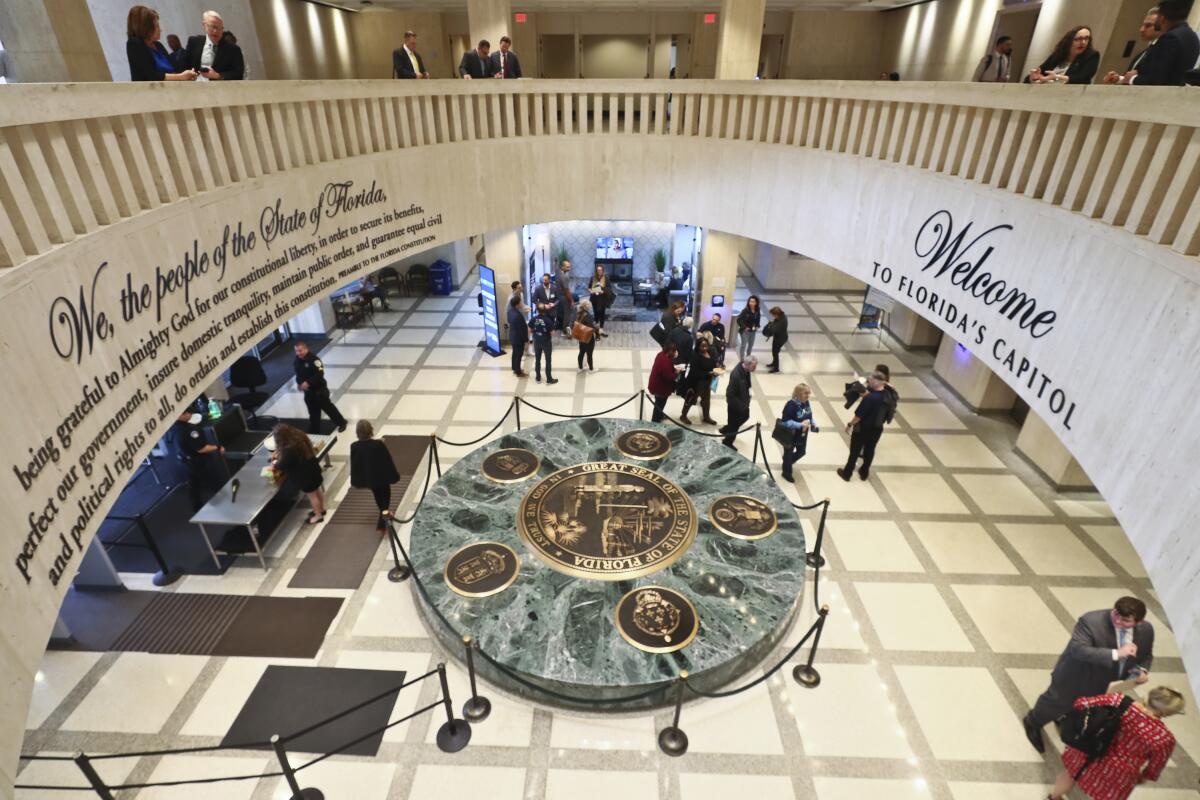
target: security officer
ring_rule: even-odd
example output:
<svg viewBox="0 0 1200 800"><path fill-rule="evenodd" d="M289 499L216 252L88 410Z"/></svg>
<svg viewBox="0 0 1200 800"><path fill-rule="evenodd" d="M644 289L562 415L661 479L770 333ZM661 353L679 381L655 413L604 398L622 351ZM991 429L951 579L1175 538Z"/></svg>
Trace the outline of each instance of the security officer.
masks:
<svg viewBox="0 0 1200 800"><path fill-rule="evenodd" d="M320 415L323 410L335 424L339 432L345 431L349 424L332 402L324 373L323 364L316 354L312 353L304 341L298 341L294 347L296 357L293 364L297 387L304 393L304 401L309 413L309 434L320 434Z"/></svg>
<svg viewBox="0 0 1200 800"><path fill-rule="evenodd" d="M188 473L189 492L194 512L198 511L219 489L228 471L221 458L225 452L224 448L210 442L200 426L203 419L202 415L189 410L181 414L174 428L178 457L185 463Z"/></svg>

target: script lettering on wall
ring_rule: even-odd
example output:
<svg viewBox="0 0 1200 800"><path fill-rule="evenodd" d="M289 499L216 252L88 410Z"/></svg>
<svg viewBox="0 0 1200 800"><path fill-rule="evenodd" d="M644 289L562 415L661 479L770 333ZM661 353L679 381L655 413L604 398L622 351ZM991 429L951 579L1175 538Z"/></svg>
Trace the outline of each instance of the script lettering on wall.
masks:
<svg viewBox="0 0 1200 800"><path fill-rule="evenodd" d="M917 231L912 244L917 268L883 266L879 261L873 263L872 282L910 300L947 323L963 346L985 356L994 371L1009 373L1015 382L1023 382L1039 399L1046 398L1048 410L1068 431L1077 406L1064 386L1056 382L1023 353L1017 337L1023 334L1036 341L1052 334L1059 317L1056 310L1044 308L1037 298L1002 277L1003 263L996 251L1014 227L1008 224L994 225L974 234L975 223L969 222L956 230L952 213L941 209L928 217ZM964 294L970 296L995 313L994 328L1003 334L989 333L988 323L953 302Z"/></svg>
<svg viewBox="0 0 1200 800"><path fill-rule="evenodd" d="M15 446L10 470L28 503L22 511L28 526L12 562L25 585L44 575L54 586L74 571L68 567L85 546L85 534L105 499L124 484L137 467L136 453L166 432L180 408L207 384L218 365L241 353L263 333L362 272L386 266L410 250L433 244L444 219L415 202L395 207L377 182L361 188L350 181L331 181L308 204L277 197L250 218L215 224L211 239L195 238L151 270L123 270L117 256L100 261L81 285L66 288L48 305L44 353L30 352L29 358L57 360L79 382L53 429L25 432L29 440Z"/></svg>

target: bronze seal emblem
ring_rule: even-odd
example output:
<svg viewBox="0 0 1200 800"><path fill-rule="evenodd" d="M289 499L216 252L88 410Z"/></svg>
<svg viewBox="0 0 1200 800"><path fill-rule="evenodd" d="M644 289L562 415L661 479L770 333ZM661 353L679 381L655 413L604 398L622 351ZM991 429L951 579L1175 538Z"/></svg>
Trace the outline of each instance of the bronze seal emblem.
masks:
<svg viewBox="0 0 1200 800"><path fill-rule="evenodd" d="M627 431L619 436L616 441L617 449L623 454L631 458L641 460L656 460L664 457L671 451L672 445L668 437L658 431L647 429L636 429Z"/></svg>
<svg viewBox="0 0 1200 800"><path fill-rule="evenodd" d="M764 503L752 497L740 495L718 497L711 505L709 511L709 521L721 532L733 537L746 540L753 540L765 538L775 532L778 526L778 520L774 511Z"/></svg>
<svg viewBox="0 0 1200 800"><path fill-rule="evenodd" d="M596 462L567 467L543 479L530 490L520 504L517 517L519 534L551 568L570 575L599 580L616 581L647 575L668 566L682 556L694 540L698 525L697 515L688 495L660 474L639 465L619 462Z"/></svg>
<svg viewBox="0 0 1200 800"><path fill-rule="evenodd" d="M699 630L699 618L693 605L682 595L674 590L659 586L650 586L633 590L624 595L618 603L615 613L616 625L622 637L636 648L650 653L667 653L682 649L694 639Z"/></svg>
<svg viewBox="0 0 1200 800"><path fill-rule="evenodd" d="M523 481L535 475L540 465L540 458L531 451L518 448L509 448L496 451L488 455L482 463L481 470L484 476L490 480L500 483L515 483Z"/></svg>
<svg viewBox="0 0 1200 800"><path fill-rule="evenodd" d="M519 560L516 554L509 546L494 542L476 542L459 549L447 560L443 574L446 584L455 592L466 597L484 597L499 593L510 586L517 579L519 572Z"/></svg>

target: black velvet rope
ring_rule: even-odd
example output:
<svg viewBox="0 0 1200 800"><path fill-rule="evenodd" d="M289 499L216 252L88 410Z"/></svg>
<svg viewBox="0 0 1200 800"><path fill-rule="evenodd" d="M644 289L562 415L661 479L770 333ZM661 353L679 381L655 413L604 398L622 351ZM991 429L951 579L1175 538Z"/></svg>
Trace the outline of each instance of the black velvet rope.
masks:
<svg viewBox="0 0 1200 800"><path fill-rule="evenodd" d="M453 442L445 439L439 436L434 437L437 441L448 446L461 447L472 446L481 442L497 430L508 418L512 413L518 399L514 399L501 419L487 432L476 439L468 442Z"/></svg>
<svg viewBox="0 0 1200 800"><path fill-rule="evenodd" d="M735 689L717 692L708 692L698 689L688 681L682 681L688 689L699 696L716 699L735 695L753 688L768 679L791 659L795 654L813 635L821 623L821 618L818 618L801 639L784 656L775 666L758 678L742 686Z"/></svg>
<svg viewBox="0 0 1200 800"><path fill-rule="evenodd" d="M603 416L623 407L641 396L641 390L621 403L609 409L597 412L585 414L564 414L551 411L542 408L530 402L519 396L515 397L515 402L521 403L535 410L548 415L561 418L589 418Z"/></svg>

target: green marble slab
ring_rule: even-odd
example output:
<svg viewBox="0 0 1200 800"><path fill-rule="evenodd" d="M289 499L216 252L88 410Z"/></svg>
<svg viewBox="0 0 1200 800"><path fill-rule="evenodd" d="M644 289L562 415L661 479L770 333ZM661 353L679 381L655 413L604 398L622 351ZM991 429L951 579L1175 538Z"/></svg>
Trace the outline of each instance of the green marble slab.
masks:
<svg viewBox="0 0 1200 800"><path fill-rule="evenodd" d="M429 597L418 597L434 631L458 654L463 634L474 636L483 652L530 682L586 701L630 695L657 686L664 689L685 668L696 685L713 689L752 669L788 629L800 598L804 580L806 543L799 517L780 488L747 459L716 440L674 426L609 418L594 418L551 423L508 434L463 456L430 490L412 525L410 555ZM682 559L656 573L629 581L605 582L568 576L549 567L522 540L514 523L521 498L542 478L562 468L590 461L621 461L650 467L689 494L700 521L696 539ZM700 616L700 633L688 647L674 654L648 654L628 645L615 628L613 613L619 598L634 587L660 584L689 596ZM442 578L446 558L467 543L484 539L506 543L521 556L521 573L514 584L499 594L478 600L452 592ZM710 502L725 494L748 494L771 506L779 520L778 530L765 540L741 541L722 534L706 519ZM481 461L492 451L513 447L527 448L542 458L538 475L519 484L497 484L480 474ZM672 439L672 451L660 461L636 461L621 454L614 444L618 434L636 427L657 428ZM479 658L480 671L502 686L544 701L566 701L530 690Z"/></svg>

